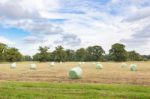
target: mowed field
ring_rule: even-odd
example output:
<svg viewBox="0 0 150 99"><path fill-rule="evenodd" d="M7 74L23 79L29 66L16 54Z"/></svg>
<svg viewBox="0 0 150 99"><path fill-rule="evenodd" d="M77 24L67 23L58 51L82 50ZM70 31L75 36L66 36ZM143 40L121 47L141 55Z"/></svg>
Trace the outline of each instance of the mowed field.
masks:
<svg viewBox="0 0 150 99"><path fill-rule="evenodd" d="M112 83L119 84L127 84L146 85L150 85L150 62L127 62L128 66L127 68L123 68L121 67L121 63L111 62L101 62L104 68L99 70L97 70L95 64L92 63L94 62L86 62L86 63L81 65L82 71L83 69L83 74L82 79L79 79L75 80L69 79L69 77L68 73L71 68L78 66L78 63L80 62L65 62L61 64L56 62L54 66L50 66L49 67L50 63L45 63L33 62L38 65L36 70L30 70L29 68L31 63L34 63L32 62L20 62L22 63L17 63L17 68L15 69L10 69L10 63L6 63L0 64L0 80L3 81L26 81L53 82L62 82L77 83L75 82L84 83L103 83L108 84ZM130 66L128 65L133 64L131 63L137 64L138 71L130 71Z"/></svg>
<svg viewBox="0 0 150 99"><path fill-rule="evenodd" d="M78 62L68 62L60 64L61 63L56 63L55 65L51 67L49 63L41 63L35 62L33 63L37 64L37 70L30 70L29 65L34 62L21 62L22 63L17 63L17 68L15 69L10 69L10 63L4 63L0 64L0 99L150 99L150 62L127 62L128 66L127 68L123 68L121 67L121 63L109 62L101 62L102 65L103 63L104 68L100 70L97 70L95 64L92 63L94 62L86 62L85 64L81 65L81 67L83 71L83 75L81 79L69 79L69 77L68 73L71 68L78 66ZM137 64L138 70L139 71L130 71L129 65L133 63Z"/></svg>

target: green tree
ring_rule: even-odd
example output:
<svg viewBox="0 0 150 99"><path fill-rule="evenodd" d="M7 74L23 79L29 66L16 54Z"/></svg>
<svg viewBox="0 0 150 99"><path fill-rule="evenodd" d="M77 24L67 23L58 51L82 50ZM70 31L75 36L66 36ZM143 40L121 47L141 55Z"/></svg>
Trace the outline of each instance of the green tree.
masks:
<svg viewBox="0 0 150 99"><path fill-rule="evenodd" d="M144 59L140 54L135 51L131 51L127 52L128 54L128 60L131 61L140 61Z"/></svg>
<svg viewBox="0 0 150 99"><path fill-rule="evenodd" d="M2 43L0 43L0 61L5 61L5 53L7 49L7 45Z"/></svg>
<svg viewBox="0 0 150 99"><path fill-rule="evenodd" d="M105 53L105 52L102 48L101 46L91 46L86 49L87 53L87 56L86 57L87 61L98 61L103 60L103 56Z"/></svg>
<svg viewBox="0 0 150 99"><path fill-rule="evenodd" d="M37 54L33 55L33 61L39 61L39 58L40 54L39 53L35 53Z"/></svg>
<svg viewBox="0 0 150 99"><path fill-rule="evenodd" d="M76 60L79 61L85 61L86 57L86 50L83 48L81 48L77 50L76 53Z"/></svg>
<svg viewBox="0 0 150 99"><path fill-rule="evenodd" d="M19 53L18 49L14 48L9 48L6 50L5 57L6 55L6 60L10 62L21 61L22 60L22 56L20 52Z"/></svg>
<svg viewBox="0 0 150 99"><path fill-rule="evenodd" d="M116 61L126 61L127 59L127 53L125 49L125 45L117 43L115 44L113 44L111 49L109 50L109 54L111 58L111 60Z"/></svg>
<svg viewBox="0 0 150 99"><path fill-rule="evenodd" d="M24 55L26 56L23 56L23 60L26 61L32 61L32 57L28 55Z"/></svg>
<svg viewBox="0 0 150 99"><path fill-rule="evenodd" d="M50 56L49 57L50 53L49 55L48 50L49 48L45 46L46 47L42 47L40 46L38 50L39 50L39 53L37 55L39 56L36 56L39 61L42 62L48 61Z"/></svg>
<svg viewBox="0 0 150 99"><path fill-rule="evenodd" d="M74 61L75 59L75 51L73 50L67 49L66 52L66 61Z"/></svg>
<svg viewBox="0 0 150 99"><path fill-rule="evenodd" d="M64 48L61 46L57 46L54 51L53 54L54 60L56 61L60 61L58 62L62 61L65 61L66 59L66 54Z"/></svg>

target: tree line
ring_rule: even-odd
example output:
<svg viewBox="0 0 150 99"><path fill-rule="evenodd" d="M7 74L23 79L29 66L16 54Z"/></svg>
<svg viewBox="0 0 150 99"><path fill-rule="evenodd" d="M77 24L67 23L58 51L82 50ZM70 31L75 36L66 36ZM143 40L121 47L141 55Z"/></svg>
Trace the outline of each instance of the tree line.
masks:
<svg viewBox="0 0 150 99"><path fill-rule="evenodd" d="M18 49L9 47L6 44L0 43L0 62L7 61L11 62L16 61L38 61L42 62L51 61L63 62L70 61L114 61L118 62L127 61L138 61L149 60L150 58L148 55L141 55L135 51L128 51L125 49L125 45L118 43L113 44L110 50L109 49L109 54L106 54L102 47L98 45L92 46L90 46L86 48L80 48L76 50L69 49L65 49L61 46L57 46L54 51L50 52L49 51L49 47L45 46L46 47L42 47L40 46L38 50L39 52L32 56L26 55L25 56L20 53Z"/></svg>

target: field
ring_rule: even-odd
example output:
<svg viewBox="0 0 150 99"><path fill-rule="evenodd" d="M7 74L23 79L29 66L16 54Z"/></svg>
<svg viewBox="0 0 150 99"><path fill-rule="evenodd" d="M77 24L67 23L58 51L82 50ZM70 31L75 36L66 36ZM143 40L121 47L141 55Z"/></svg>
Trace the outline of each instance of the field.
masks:
<svg viewBox="0 0 150 99"><path fill-rule="evenodd" d="M98 71L93 63L94 62L87 62L80 67L83 69L83 74L82 79L77 79L75 80L69 79L68 72L71 68L77 66L79 62L68 62L60 64L61 63L56 63L55 66L50 67L48 63L40 63L36 62L34 63L38 66L36 70L30 70L28 65L32 63L30 62L20 62L22 63L17 63L17 68L15 69L10 69L10 63L1 63L0 66L0 99L18 99L22 98L27 99L34 99L32 98L41 99L58 99L62 98L73 99L92 99L92 97L95 99L103 98L112 99L120 98L137 99L146 99L150 98L150 62L127 62L128 66L127 68L123 68L121 67L121 63L109 62L104 62L100 63L103 64L104 68ZM138 71L130 71L129 65L132 63L136 63L138 67Z"/></svg>

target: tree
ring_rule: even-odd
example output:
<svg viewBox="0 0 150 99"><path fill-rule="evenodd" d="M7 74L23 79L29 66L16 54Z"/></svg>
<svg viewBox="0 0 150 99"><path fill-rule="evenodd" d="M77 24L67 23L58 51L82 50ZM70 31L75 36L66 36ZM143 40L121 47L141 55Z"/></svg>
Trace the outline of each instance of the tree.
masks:
<svg viewBox="0 0 150 99"><path fill-rule="evenodd" d="M125 46L123 44L115 43L117 44L113 44L111 49L109 50L109 54L111 58L111 60L116 61L126 61L127 59L127 53L125 49Z"/></svg>
<svg viewBox="0 0 150 99"><path fill-rule="evenodd" d="M7 45L6 44L0 43L0 61L4 61L5 59L5 53L7 49Z"/></svg>
<svg viewBox="0 0 150 99"><path fill-rule="evenodd" d="M146 62L147 61L150 60L150 55L142 55L142 56Z"/></svg>
<svg viewBox="0 0 150 99"><path fill-rule="evenodd" d="M40 54L39 53L35 53L37 54L33 55L33 61L39 61L39 58Z"/></svg>
<svg viewBox="0 0 150 99"><path fill-rule="evenodd" d="M131 61L140 61L144 59L140 54L135 51L131 51L127 52L128 54L128 60Z"/></svg>
<svg viewBox="0 0 150 99"><path fill-rule="evenodd" d="M86 55L86 50L83 48L81 48L77 50L76 53L76 60L79 61L85 61Z"/></svg>
<svg viewBox="0 0 150 99"><path fill-rule="evenodd" d="M66 61L74 61L75 59L75 51L73 50L67 49L66 52Z"/></svg>
<svg viewBox="0 0 150 99"><path fill-rule="evenodd" d="M103 59L103 54L104 56L105 52L102 48L101 46L91 46L86 49L87 53L86 59L88 60L86 61L98 61Z"/></svg>
<svg viewBox="0 0 150 99"><path fill-rule="evenodd" d="M60 61L58 62L62 61L65 61L66 57L66 54L64 48L61 46L57 46L54 51L53 54L54 60L56 61Z"/></svg>
<svg viewBox="0 0 150 99"><path fill-rule="evenodd" d="M36 54L38 55L38 59L40 62L44 62L49 60L50 54L49 55L48 50L49 48L45 46L46 47L42 47L40 46L38 50L39 50L40 53Z"/></svg>
<svg viewBox="0 0 150 99"><path fill-rule="evenodd" d="M27 61L32 61L32 57L28 55L23 56L24 59L22 60Z"/></svg>
<svg viewBox="0 0 150 99"><path fill-rule="evenodd" d="M14 48L9 48L6 50L5 57L6 55L6 60L10 62L21 61L22 60L22 56L20 52L19 53L18 49Z"/></svg>

